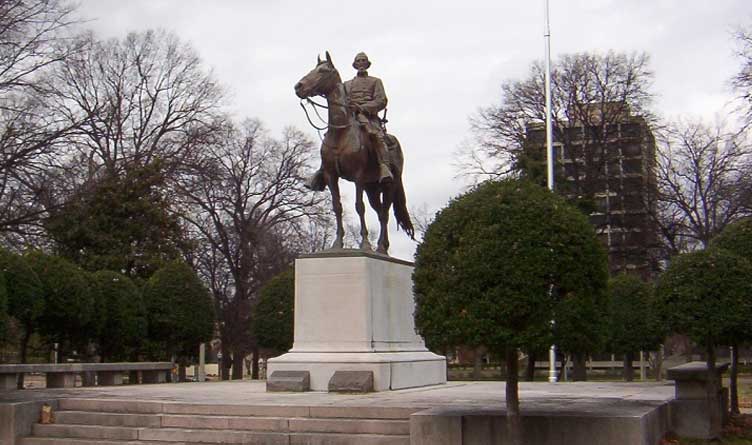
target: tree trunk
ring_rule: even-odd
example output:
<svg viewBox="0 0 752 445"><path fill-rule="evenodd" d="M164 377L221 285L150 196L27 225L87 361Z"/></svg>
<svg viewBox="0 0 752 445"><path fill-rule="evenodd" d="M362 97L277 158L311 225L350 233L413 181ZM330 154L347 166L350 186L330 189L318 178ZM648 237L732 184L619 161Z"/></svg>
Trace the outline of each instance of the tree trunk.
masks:
<svg viewBox="0 0 752 445"><path fill-rule="evenodd" d="M260 378L259 367L259 348L255 346L252 350L251 375L251 379L257 380Z"/></svg>
<svg viewBox="0 0 752 445"><path fill-rule="evenodd" d="M529 382L534 381L535 373L535 368L536 354L533 352L529 352L528 355L527 364L525 372L525 380Z"/></svg>
<svg viewBox="0 0 752 445"><path fill-rule="evenodd" d="M479 346L474 349L474 363L472 377L473 380L480 380L482 371L482 362L483 348Z"/></svg>
<svg viewBox="0 0 752 445"><path fill-rule="evenodd" d="M633 368L634 352L629 352L624 354L623 368L624 380L631 383L634 379L634 366Z"/></svg>
<svg viewBox="0 0 752 445"><path fill-rule="evenodd" d="M587 372L586 363L587 355L582 352L573 354L573 381L587 381Z"/></svg>
<svg viewBox="0 0 752 445"><path fill-rule="evenodd" d="M182 363L178 365L178 373L177 378L178 382L186 382L187 380L187 369L186 365Z"/></svg>
<svg viewBox="0 0 752 445"><path fill-rule="evenodd" d="M721 418L719 398L719 387L718 374L716 371L716 361L715 350L712 345L707 345L707 357L706 362L708 375L707 386L707 394L708 410L710 426L710 430L720 433L722 425L721 424Z"/></svg>
<svg viewBox="0 0 752 445"><path fill-rule="evenodd" d="M656 353L655 368L655 381L662 381L663 379L662 371L663 371L664 347L663 345L660 345Z"/></svg>
<svg viewBox="0 0 752 445"><path fill-rule="evenodd" d="M562 380L566 381L566 375L567 377L566 368L568 362L568 358L567 354L563 353L557 353L556 356L560 355L561 357L560 361L561 359L559 374L559 379Z"/></svg>
<svg viewBox="0 0 752 445"><path fill-rule="evenodd" d="M87 387L91 387L96 385L96 372L92 371L83 371L81 374L82 386Z"/></svg>
<svg viewBox="0 0 752 445"><path fill-rule="evenodd" d="M445 375L446 381L449 381L449 361L446 357L448 356L448 352L449 348L447 347L443 347L442 353L445 358L445 361L444 360L445 366Z"/></svg>
<svg viewBox="0 0 752 445"><path fill-rule="evenodd" d="M518 358L516 349L507 349L505 356L507 374L506 379L506 405L507 413L506 418L508 437L510 445L522 445L522 425L519 404L518 379Z"/></svg>
<svg viewBox="0 0 752 445"><path fill-rule="evenodd" d="M243 360L244 354L239 348L233 351L232 358L232 380L242 380L243 376Z"/></svg>
<svg viewBox="0 0 752 445"><path fill-rule="evenodd" d="M231 360L231 357L229 349L223 341L220 349L222 357L219 361L219 368L220 376L221 380L229 380L229 372Z"/></svg>
<svg viewBox="0 0 752 445"><path fill-rule="evenodd" d="M20 347L20 355L21 363L27 363L28 359L28 346L32 332L31 326L26 325L28 326L24 326L24 332L22 336ZM24 389L24 373L18 373L17 378L17 389Z"/></svg>
<svg viewBox="0 0 752 445"><path fill-rule="evenodd" d="M738 344L733 344L730 349L731 353L731 361L729 377L730 412L733 414L740 414L738 398L738 361L739 363L738 354Z"/></svg>

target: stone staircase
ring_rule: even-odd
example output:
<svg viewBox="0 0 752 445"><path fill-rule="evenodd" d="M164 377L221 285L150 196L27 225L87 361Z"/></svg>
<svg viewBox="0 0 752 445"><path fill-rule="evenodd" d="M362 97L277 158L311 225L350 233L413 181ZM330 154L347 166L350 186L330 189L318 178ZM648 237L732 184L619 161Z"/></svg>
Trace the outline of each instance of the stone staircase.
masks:
<svg viewBox="0 0 752 445"><path fill-rule="evenodd" d="M118 400L79 399L62 399L55 413L55 422L51 424L34 424L31 436L22 438L17 443L21 445L115 445L140 444L163 445L191 444L338 445L409 445L409 415L417 409L373 407L326 407L213 405L203 405L168 402L145 402Z"/></svg>

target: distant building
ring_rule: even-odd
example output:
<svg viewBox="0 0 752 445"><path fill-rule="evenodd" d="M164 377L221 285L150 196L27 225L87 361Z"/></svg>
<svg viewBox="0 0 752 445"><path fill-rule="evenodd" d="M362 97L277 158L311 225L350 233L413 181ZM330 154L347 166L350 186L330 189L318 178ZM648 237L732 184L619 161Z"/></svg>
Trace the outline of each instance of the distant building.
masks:
<svg viewBox="0 0 752 445"><path fill-rule="evenodd" d="M588 125L577 122L566 123L566 127L555 131L554 148L557 165L555 190L569 198L590 197L589 206L585 206L598 235L608 252L609 267L611 275L623 272L637 275L649 280L653 278L658 270L657 255L657 229L649 213L652 209L656 187L655 170L655 139L644 118L630 114L629 110L622 106L623 112L616 116L612 115L608 125L601 125L595 114L588 115ZM527 127L527 144L536 152L545 151L545 126L538 124Z"/></svg>

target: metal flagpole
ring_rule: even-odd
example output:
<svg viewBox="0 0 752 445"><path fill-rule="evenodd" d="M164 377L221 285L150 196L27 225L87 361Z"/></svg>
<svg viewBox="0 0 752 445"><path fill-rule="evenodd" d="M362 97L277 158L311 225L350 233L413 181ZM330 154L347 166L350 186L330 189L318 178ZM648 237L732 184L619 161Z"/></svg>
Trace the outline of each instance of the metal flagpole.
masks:
<svg viewBox="0 0 752 445"><path fill-rule="evenodd" d="M552 137L551 106L551 93L550 74L551 70L550 63L550 32L549 9L549 0L545 0L545 27L544 31L545 49L545 98L546 120L547 167L547 182L549 190L554 191L554 158ZM556 367L556 347L552 344L549 351L549 373L548 380L551 384L557 382ZM554 320L551 321L553 326Z"/></svg>

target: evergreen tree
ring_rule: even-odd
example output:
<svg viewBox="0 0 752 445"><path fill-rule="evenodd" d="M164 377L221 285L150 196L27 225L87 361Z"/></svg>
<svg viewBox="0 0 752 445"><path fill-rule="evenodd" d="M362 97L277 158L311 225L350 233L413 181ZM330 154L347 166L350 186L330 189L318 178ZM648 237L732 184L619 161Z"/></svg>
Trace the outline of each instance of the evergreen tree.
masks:
<svg viewBox="0 0 752 445"><path fill-rule="evenodd" d="M633 381L633 368L634 352L652 350L660 344L663 334L656 316L653 289L651 285L634 276L622 274L609 280L609 307L607 323L608 329L608 343L612 351L624 355L624 378L628 381Z"/></svg>
<svg viewBox="0 0 752 445"><path fill-rule="evenodd" d="M89 271L108 270L124 274L132 278L146 279L160 267L178 256L181 245L181 231L177 217L169 212L169 202L164 193L164 181L159 164L155 163L144 167L131 167L119 173L111 171L88 186L83 188L50 218L47 229L56 242L59 253Z"/></svg>
<svg viewBox="0 0 752 445"><path fill-rule="evenodd" d="M196 274L185 262L177 260L167 264L153 274L144 286L144 300L147 308L148 330L151 354L160 359L170 359L174 356L182 366L189 364L196 355L199 343L211 340L214 328L215 316L213 302L208 291Z"/></svg>
<svg viewBox="0 0 752 445"><path fill-rule="evenodd" d="M37 331L39 318L44 310L44 297L41 283L37 275L31 267L25 257L9 252L0 250L0 269L5 276L8 299L8 312L11 317L15 318L22 328L22 332L19 346L21 363L26 363L28 358L28 347L32 334Z"/></svg>
<svg viewBox="0 0 752 445"><path fill-rule="evenodd" d="M99 271L89 275L95 310L93 328L96 333L98 350L102 362L125 360L131 360L135 359L144 342L147 332L146 308L143 301L141 293L132 280L126 276L112 271Z"/></svg>
<svg viewBox="0 0 752 445"><path fill-rule="evenodd" d="M44 302L44 308L39 318L39 334L50 343L59 343L59 357L63 358L74 350L82 351L91 336L90 328L91 318L93 314L93 301L84 272L74 264L60 257L47 255L37 250L26 255L27 261L39 278Z"/></svg>
<svg viewBox="0 0 752 445"><path fill-rule="evenodd" d="M752 264L742 258L722 249L711 248L681 255L675 258L669 267L659 279L656 291L660 319L672 332L688 335L692 340L705 348L707 366L710 371L716 368L716 348L752 331L752 301L749 297L752 293ZM708 376L708 389L707 400L716 400L720 384L715 373L711 371ZM711 425L720 430L721 415L715 402L709 408Z"/></svg>
<svg viewBox="0 0 752 445"><path fill-rule="evenodd" d="M254 316L253 327L259 347L273 350L279 353L284 353L292 347L293 341L294 309L294 269L290 269L272 278L261 290Z"/></svg>
<svg viewBox="0 0 752 445"><path fill-rule="evenodd" d="M752 218L749 217L733 223L725 227L723 231L711 241L711 246L727 250L752 262ZM738 397L738 378L739 344L748 343L752 337L752 331L746 331L744 332L739 332L740 336L735 338L730 339L733 353L729 376L730 380L729 388L730 396L730 411L736 414L740 413ZM747 279L752 282L752 276ZM748 295L748 298L752 299L752 295Z"/></svg>
<svg viewBox="0 0 752 445"><path fill-rule="evenodd" d="M518 349L531 345L550 344L554 340L551 319L568 326L591 319L603 306L607 279L606 256L585 216L558 196L535 184L514 180L486 182L454 200L435 217L417 251L413 278L416 303L415 320L418 331L427 338L439 339L442 343L475 347L482 345L495 352L505 352L507 371L506 393L508 421L513 443L521 443L518 389ZM572 340L568 347L587 349L590 345L578 345Z"/></svg>

